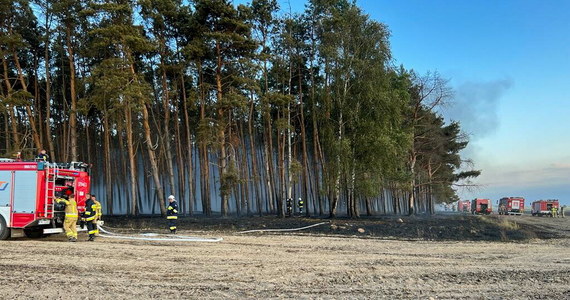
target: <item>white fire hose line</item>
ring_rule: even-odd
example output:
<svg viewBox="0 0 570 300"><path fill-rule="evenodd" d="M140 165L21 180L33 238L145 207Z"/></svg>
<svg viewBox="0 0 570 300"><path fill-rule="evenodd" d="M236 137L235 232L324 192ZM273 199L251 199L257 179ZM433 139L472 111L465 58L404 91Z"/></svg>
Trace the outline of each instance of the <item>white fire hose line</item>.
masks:
<svg viewBox="0 0 570 300"><path fill-rule="evenodd" d="M219 242L223 240L222 238L203 238L188 236L183 236L175 235L177 236L160 237L160 234L152 233L140 234L140 237L113 233L104 229L102 226L98 225L99 230L106 234L100 234L99 236L106 238L124 239L131 240L155 241L178 242Z"/></svg>
<svg viewBox="0 0 570 300"><path fill-rule="evenodd" d="M254 230L250 230L238 232L238 233L242 234L244 233L263 232L281 232L294 231L298 231L306 229L313 227L319 226L325 224L329 223L327 222L323 222L315 224L314 224L307 226L298 228L284 229L266 229Z"/></svg>

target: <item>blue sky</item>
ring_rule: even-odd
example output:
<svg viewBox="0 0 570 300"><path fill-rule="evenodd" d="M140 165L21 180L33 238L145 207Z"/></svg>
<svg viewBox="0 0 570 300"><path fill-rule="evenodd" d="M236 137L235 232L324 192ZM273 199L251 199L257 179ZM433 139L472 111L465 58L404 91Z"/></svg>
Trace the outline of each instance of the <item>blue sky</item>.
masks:
<svg viewBox="0 0 570 300"><path fill-rule="evenodd" d="M356 3L373 19L388 25L392 35L390 40L394 63L419 72L436 71L449 80L455 94L453 102L440 110L447 119L460 121L471 141L463 156L473 160L476 169L481 169L484 173L474 182L480 186L471 190L459 190L460 197L467 199L478 197L498 199L504 196L523 196L529 202L539 199L555 198L570 206L570 0L500 0L457 1L447 0L361 0ZM293 11L303 11L304 0L280 0L281 9L289 11L289 3Z"/></svg>
<svg viewBox="0 0 570 300"><path fill-rule="evenodd" d="M471 143L464 155L472 159L477 169L484 171L475 182L482 186L471 191L462 189L459 194L464 198L482 197L496 199L506 196L523 196L529 201L545 198L556 198L570 205L570 65L570 1L507 0L499 1L397 1L358 1L360 7L373 18L388 25L392 33L391 42L392 52L396 62L421 73L436 70L450 80L450 85L455 91L454 103L441 109L446 118L460 121L465 131L470 134Z"/></svg>

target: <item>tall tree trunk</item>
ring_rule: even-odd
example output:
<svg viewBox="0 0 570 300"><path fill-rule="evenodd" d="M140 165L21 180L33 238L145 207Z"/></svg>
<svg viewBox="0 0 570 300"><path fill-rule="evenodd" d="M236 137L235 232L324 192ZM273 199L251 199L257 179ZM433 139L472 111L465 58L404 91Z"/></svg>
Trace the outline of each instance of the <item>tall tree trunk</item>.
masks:
<svg viewBox="0 0 570 300"><path fill-rule="evenodd" d="M269 112L265 113L266 124L264 149L265 153L264 157L265 159L266 183L266 189L268 196L268 208L270 212L275 213L274 197L273 178L273 163L272 128L270 116ZM268 104L267 110L270 109Z"/></svg>
<svg viewBox="0 0 570 300"><path fill-rule="evenodd" d="M36 148L41 149L42 145L39 134L37 128L37 124L35 115L32 110L30 105L26 103L25 108L29 118L30 126L32 131L32 135L34 142ZM24 77L24 74L20 64L17 52L14 52L13 55L18 74L18 77L23 90L28 92L28 86L26 81Z"/></svg>
<svg viewBox="0 0 570 300"><path fill-rule="evenodd" d="M155 152L155 149L152 142L152 137L150 125L150 119L148 111L147 105L144 100L144 95L140 95L142 103L141 104L142 117L143 117L142 121L144 130L145 141L147 148L148 153L151 166L152 174L154 181L158 200L161 213L162 217L166 215L166 210L164 192L162 185L160 180L159 169ZM130 53L126 52L126 55L129 62L131 62L130 67L131 73L134 80L138 81L138 76L135 71L134 65Z"/></svg>
<svg viewBox="0 0 570 300"><path fill-rule="evenodd" d="M13 142L17 146L9 148L12 150L20 150L22 146L20 140L18 129L18 125L19 121L17 118L15 111L15 107L9 103L8 108L10 118L11 132ZM13 88L8 75L8 67L7 62L4 56L2 57L4 80L6 87L6 96L11 97Z"/></svg>
<svg viewBox="0 0 570 300"><path fill-rule="evenodd" d="M311 101L311 112L312 130L313 152L314 187L313 189L314 195L313 194L314 200L318 203L319 211L319 215L324 215L324 209L323 200L321 196L321 175L319 167L319 161L323 166L323 158L320 154L319 147L319 135L317 123L317 117L316 96L315 85L314 64L316 49L315 29L316 25L312 26L311 27L310 67L310 71L311 89L310 93Z"/></svg>
<svg viewBox="0 0 570 300"><path fill-rule="evenodd" d="M261 192L259 188L259 181L260 179L257 164L257 159L254 130L253 131L254 108L254 99L253 92L251 92L248 125L249 140L250 144L251 164L252 164L250 177L253 181L254 187L254 196L257 208L257 212L260 217L262 214L262 206L260 194Z"/></svg>
<svg viewBox="0 0 570 300"><path fill-rule="evenodd" d="M174 115L175 122L176 142L177 163L178 177L178 193L181 200L181 211L185 213L186 211L186 182L187 182L185 174L184 154L182 149L184 142L180 128L179 116L178 112L178 108L177 106Z"/></svg>
<svg viewBox="0 0 570 300"><path fill-rule="evenodd" d="M153 147L152 140L148 110L147 106L144 102L142 105L143 123L144 132L145 138L145 143L146 143L154 181L160 209L162 217L166 215L165 199L164 193L160 179L159 173L159 169L157 164L157 160L155 152L155 148Z"/></svg>
<svg viewBox="0 0 570 300"><path fill-rule="evenodd" d="M195 199L196 201L195 190L193 159L192 149L193 149L191 132L190 129L190 120L188 111L188 107L184 75L185 74L181 73L181 90L183 106L184 114L185 127L187 159L187 163L185 167L180 166L181 170L186 170L188 185L189 194L188 201L188 206L189 214L193 216L194 207Z"/></svg>
<svg viewBox="0 0 570 300"><path fill-rule="evenodd" d="M372 211L371 198L369 197L365 197L365 201L366 213L367 216L372 216Z"/></svg>
<svg viewBox="0 0 570 300"><path fill-rule="evenodd" d="M337 153L335 158L336 162L336 168L334 178L333 195L332 195L330 211L330 217L336 217L336 211L340 197L340 191L341 169L341 162L340 153ZM340 152L340 149L343 137L343 113L341 109L338 121L338 131L337 142Z"/></svg>
<svg viewBox="0 0 570 300"><path fill-rule="evenodd" d="M125 108L126 118L126 127L127 141L128 153L130 168L130 193L131 191L130 199L131 197L130 214L133 215L137 215L138 213L137 197L138 183L136 163L136 155L135 151L133 138L132 117L132 109L128 104Z"/></svg>
<svg viewBox="0 0 570 300"><path fill-rule="evenodd" d="M210 193L210 167L208 141L209 137L203 136L205 133L201 132L202 136L199 141L200 163L201 193L203 213L209 216L212 214ZM200 123L203 126L209 126L206 122L206 99L207 93L204 87L203 78L203 74L200 62L197 62L197 66L199 75L199 84L200 106Z"/></svg>
<svg viewBox="0 0 570 300"><path fill-rule="evenodd" d="M249 177L249 163L247 159L247 148L246 144L245 137L243 122L239 121L238 126L237 134L239 135L240 143L239 151L241 163L237 164L238 168L241 166L241 170L240 175L243 179L240 184L241 200L242 210L245 209L247 215L251 215L251 204L249 194L249 182L251 182L251 177Z"/></svg>
<svg viewBox="0 0 570 300"><path fill-rule="evenodd" d="M287 138L286 144L287 148L287 170L286 168L287 174L287 195L286 199L292 199L293 202L293 197L292 192L293 184L291 168L292 164L292 156L291 133L291 111L290 102L287 107L287 118L288 122L287 133L286 139Z"/></svg>
<svg viewBox="0 0 570 300"><path fill-rule="evenodd" d="M414 191L416 186L415 171L415 166L417 158L415 153L413 149L411 155L410 153L409 168L411 179L409 185L408 206L408 215L413 215L415 212L415 193Z"/></svg>
<svg viewBox="0 0 570 300"><path fill-rule="evenodd" d="M277 199L277 213L279 217L284 217L284 201L287 196L286 194L285 167L286 169L285 162L285 150L286 144L285 139L286 137L284 133L284 129L280 128L278 130L277 142L278 154L277 152L278 158L278 173L279 179L278 177L280 187Z"/></svg>
<svg viewBox="0 0 570 300"><path fill-rule="evenodd" d="M109 115L110 115L109 111L105 109L103 112L104 113L103 118L104 142L104 150L105 172L105 181L106 201L108 214L113 215L113 194L112 190L113 184L111 172L111 145L110 136Z"/></svg>
<svg viewBox="0 0 570 300"><path fill-rule="evenodd" d="M309 216L310 214L309 209L310 205L308 197L308 184L309 180L308 161L308 155L307 150L305 126L304 113L304 100L303 95L301 69L300 64L298 68L299 86L299 95L300 107L299 105L301 135L302 157L302 167L303 171L302 176L302 194L303 200L306 204L306 215Z"/></svg>
<svg viewBox="0 0 570 300"><path fill-rule="evenodd" d="M218 132L219 154L219 166L220 184L221 206L221 212L222 216L227 217L229 201L229 194L231 190L226 181L227 165L226 140L226 125L230 126L225 121L225 112L223 102L222 77L222 67L223 65L221 55L221 46L219 41L216 41L217 60L216 77L216 91L218 110L217 108L218 120Z"/></svg>
<svg viewBox="0 0 570 300"><path fill-rule="evenodd" d="M171 193L174 193L175 189L174 178L174 173L172 151L171 143L170 122L170 107L169 90L167 80L167 76L165 68L164 57L164 52L161 55L161 64L162 74L161 79L162 85L163 107L164 118L163 121L164 133L163 135L165 148L166 158L166 164L168 175L169 188ZM166 47L163 43L162 45L163 49Z"/></svg>
<svg viewBox="0 0 570 300"><path fill-rule="evenodd" d="M38 126L39 138L43 146L45 141L44 136L44 127L43 129L44 123L41 121L44 120L42 113L42 106L40 94L39 82L38 75L39 63L39 59L37 55L34 55L34 65L33 69L34 75L33 74L34 80L34 100L35 98L34 106L34 110L36 113L39 121Z"/></svg>
<svg viewBox="0 0 570 300"><path fill-rule="evenodd" d="M71 161L78 161L77 148L77 103L76 90L75 67L74 54L73 47L71 41L71 32L70 23L66 27L66 40L70 73L70 89L71 105L69 118L70 132L70 147Z"/></svg>
<svg viewBox="0 0 570 300"><path fill-rule="evenodd" d="M200 155L201 191L202 207L203 213L207 216L211 216L212 212L211 208L210 191L210 164L208 152L208 147L205 143L200 145L199 149Z"/></svg>
<svg viewBox="0 0 570 300"><path fill-rule="evenodd" d="M4 140L4 146L7 152L10 152L11 150L10 135L10 129L8 123L10 123L9 120L9 116L7 112L5 111L2 112L3 117L3 121L5 136L6 136ZM2 90L2 85L0 82L0 93L1 91L3 96L4 94Z"/></svg>
<svg viewBox="0 0 570 300"><path fill-rule="evenodd" d="M50 68L49 62L51 57L49 56L50 50L49 43L50 39L50 35L49 24L46 27L45 52L44 50L45 76L45 81L46 87L45 91L46 103L46 116L45 121L46 139L48 144L48 148L50 157L55 160L55 152L53 140L52 136L51 123L51 91ZM49 15L46 11L46 24L48 24Z"/></svg>
<svg viewBox="0 0 570 300"><path fill-rule="evenodd" d="M356 177L355 170L355 164L356 162L354 158L354 153L352 153L352 160L350 168L350 173L349 178L347 178L348 183L349 205L348 205L350 212L349 210L350 217L358 217L359 215L357 204L357 199L355 195L355 181Z"/></svg>
<svg viewBox="0 0 570 300"><path fill-rule="evenodd" d="M266 181L266 188L268 195L268 202L269 206L268 209L273 213L275 212L274 201L276 194L274 178L274 167L273 156L274 152L273 147L273 134L271 112L271 106L268 100L266 98L266 107L264 107L264 116L266 124L265 141L265 151ZM264 87L263 95L267 96L269 89L268 87L269 81L268 75L267 60L264 60L263 73L265 86ZM262 45L265 49L266 42L266 36L264 33Z"/></svg>
<svg viewBox="0 0 570 300"><path fill-rule="evenodd" d="M287 146L287 164L285 167L285 157L283 157L283 166L284 164L283 172L287 171L287 180L283 186L286 186L287 190L286 197L283 197L282 200L289 199L294 203L292 195L292 175L291 171L292 161L291 136L291 104L293 69L292 52L289 46L289 68L288 89L288 93L289 99L288 99L286 115L287 117L287 122L286 137L284 137L284 147ZM283 217L285 214L285 209L283 206ZM282 154L285 156L285 153ZM285 178L282 179L285 180Z"/></svg>

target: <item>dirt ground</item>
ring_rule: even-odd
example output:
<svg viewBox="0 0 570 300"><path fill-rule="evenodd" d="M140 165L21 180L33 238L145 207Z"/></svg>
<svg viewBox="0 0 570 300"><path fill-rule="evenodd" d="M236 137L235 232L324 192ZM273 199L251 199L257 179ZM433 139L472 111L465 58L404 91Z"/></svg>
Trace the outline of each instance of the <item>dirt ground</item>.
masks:
<svg viewBox="0 0 570 300"><path fill-rule="evenodd" d="M179 223L179 234L200 237L221 237L224 241L213 243L122 240L101 237L95 242L85 242L86 236L82 232L79 243L68 243L62 234L37 240L23 238L0 241L0 299L72 299L83 298L96 299L171 298L194 299L249 299L272 298L301 299L570 299L570 218L541 218L526 216L477 216L449 214L432 217L379 217L357 219L326 219L258 217L237 218L182 218ZM148 232L165 232L165 221L157 218L108 218L106 223L111 230L131 235ZM267 232L239 233L244 230L301 227L322 222L326 224L295 232Z"/></svg>

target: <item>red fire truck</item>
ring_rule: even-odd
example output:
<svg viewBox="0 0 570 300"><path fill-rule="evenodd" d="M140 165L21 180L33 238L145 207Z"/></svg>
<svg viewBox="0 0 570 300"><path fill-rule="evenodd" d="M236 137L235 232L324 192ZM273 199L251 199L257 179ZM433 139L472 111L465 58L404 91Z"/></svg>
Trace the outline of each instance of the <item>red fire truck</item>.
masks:
<svg viewBox="0 0 570 300"><path fill-rule="evenodd" d="M469 213L470 211L471 201L469 200L459 200L457 206L457 210L458 212Z"/></svg>
<svg viewBox="0 0 570 300"><path fill-rule="evenodd" d="M40 161L18 161L10 159L0 159L0 240L6 239L10 237L20 237L25 235L29 237L40 237L44 235L64 232L62 228L65 212L54 210L54 200L58 194L65 190L74 190L79 212L84 211L85 198L90 188L90 178L87 164L76 162L61 164L57 164Z"/></svg>
<svg viewBox="0 0 570 300"><path fill-rule="evenodd" d="M535 201L532 203L532 207L531 212L532 216L542 216L547 215L552 217L552 208L556 208L557 213L558 212L560 208L559 201L557 200L551 199L549 200L541 200Z"/></svg>
<svg viewBox="0 0 570 300"><path fill-rule="evenodd" d="M498 212L501 216L502 214L506 215L513 214L518 215L522 215L524 212L524 203L525 199L522 197L504 197L499 200L499 205Z"/></svg>
<svg viewBox="0 0 570 300"><path fill-rule="evenodd" d="M490 214L492 211L492 204L490 200L486 199L477 198L471 201L471 213L474 214Z"/></svg>

